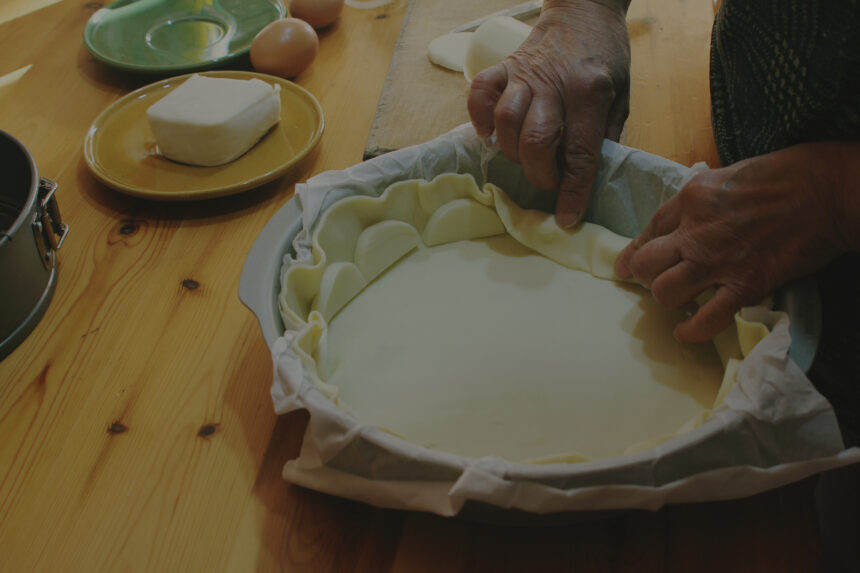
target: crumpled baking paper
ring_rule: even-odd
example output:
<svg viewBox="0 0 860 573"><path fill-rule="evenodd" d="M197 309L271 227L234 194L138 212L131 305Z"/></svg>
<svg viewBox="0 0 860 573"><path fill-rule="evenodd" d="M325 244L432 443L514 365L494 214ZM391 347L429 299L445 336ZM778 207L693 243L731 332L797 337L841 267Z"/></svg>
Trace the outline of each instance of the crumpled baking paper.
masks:
<svg viewBox="0 0 860 573"><path fill-rule="evenodd" d="M299 457L286 463L283 478L305 487L383 507L427 511L450 517L475 504L535 513L629 509L657 509L667 503L719 500L747 496L804 478L812 474L860 461L860 448L845 449L832 408L788 355L790 340L787 315L757 307L743 311L757 314L748 318L764 322L771 331L740 365L738 381L705 424L647 450L618 457L576 463L534 464L516 463L493 457L471 459L414 445L365 423L338 407L318 389L291 345L296 333L287 331L273 346L274 380L271 391L276 413L307 409L311 415ZM463 125L432 141L384 155L349 168L318 175L295 189L302 211L303 227L293 242L294 253L285 254L283 272L293 264L311 261L311 235L323 211L338 200L353 195L377 196L393 182L409 179L430 179L443 172L471 173L480 186L489 181L500 186L522 207L552 211L555 196L530 187L518 165L506 160L493 145L477 137L470 125ZM659 206L679 191L704 165L689 168L651 154L606 141L585 219L631 238L640 232Z"/></svg>

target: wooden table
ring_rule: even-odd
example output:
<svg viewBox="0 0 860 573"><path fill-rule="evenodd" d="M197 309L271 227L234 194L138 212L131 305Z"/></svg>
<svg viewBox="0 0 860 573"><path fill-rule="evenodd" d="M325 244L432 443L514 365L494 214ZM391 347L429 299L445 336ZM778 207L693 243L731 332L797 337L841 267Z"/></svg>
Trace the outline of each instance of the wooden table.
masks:
<svg viewBox="0 0 860 573"><path fill-rule="evenodd" d="M271 360L253 315L237 300L237 285L246 254L263 225L292 195L294 182L325 170L342 168L359 162L405 8L405 0L369 12L346 8L336 26L322 34L319 60L296 80L320 99L328 122L319 152L307 170L242 195L189 204L164 204L122 196L95 181L84 164L80 145L90 124L110 102L153 79L118 73L93 60L80 42L85 22L102 4L83 0L4 0L0 14L0 127L20 139L33 154L41 173L59 181L58 201L72 232L60 252L59 286L45 317L25 342L0 364L0 571L340 571L618 570L623 571L816 571L822 560L810 480L741 501L671 506L654 513L635 512L585 524L535 528L490 526L420 514L382 510L300 489L280 479L281 464L297 454L306 418L300 414L276 418L269 397ZM708 42L713 12L711 0L639 0L631 9L629 20L634 53L632 108L625 143L689 164L704 160L716 166L707 94Z"/></svg>

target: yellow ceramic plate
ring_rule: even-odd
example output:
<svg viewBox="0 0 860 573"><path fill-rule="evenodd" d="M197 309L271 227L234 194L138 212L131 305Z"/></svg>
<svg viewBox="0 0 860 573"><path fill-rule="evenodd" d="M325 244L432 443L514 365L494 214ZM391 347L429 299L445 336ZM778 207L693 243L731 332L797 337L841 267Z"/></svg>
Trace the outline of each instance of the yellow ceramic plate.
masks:
<svg viewBox="0 0 860 573"><path fill-rule="evenodd" d="M285 174L311 152L320 140L324 127L321 105L308 91L291 82L276 77L249 72L231 71L204 72L206 76L240 79L256 78L281 86L282 109L280 122L243 156L225 165L213 167L200 167L173 162L158 154L154 138L149 128L145 110L187 79L191 74L166 79L143 87L125 96L106 109L91 126L84 141L84 157L93 174L105 184L123 193L158 200L194 200L233 194L251 189Z"/></svg>

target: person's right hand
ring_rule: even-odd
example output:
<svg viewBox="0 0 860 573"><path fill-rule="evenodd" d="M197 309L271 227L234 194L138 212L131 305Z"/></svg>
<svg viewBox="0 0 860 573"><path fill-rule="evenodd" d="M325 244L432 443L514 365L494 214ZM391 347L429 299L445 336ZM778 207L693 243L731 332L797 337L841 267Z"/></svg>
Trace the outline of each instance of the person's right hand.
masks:
<svg viewBox="0 0 860 573"><path fill-rule="evenodd" d="M468 99L468 107L472 122L479 135L487 136L496 131L502 154L520 163L529 182L537 188L558 191L556 218L561 227L569 227L577 224L585 210L604 138L618 140L629 111L630 49L625 19L628 0L545 0L541 15L532 32L518 50L504 61L483 71L473 79Z"/></svg>
<svg viewBox="0 0 860 573"><path fill-rule="evenodd" d="M621 252L615 263L616 274L623 279L632 278L650 289L656 301L667 308L681 309L711 288L715 292L694 314L677 325L674 335L683 342L707 342L733 322L735 313L744 306L756 304L792 279L811 273L846 252L860 251L860 167L860 142L817 142L800 144L737 162L727 167L701 172L691 179L681 191L658 209L644 231Z"/></svg>

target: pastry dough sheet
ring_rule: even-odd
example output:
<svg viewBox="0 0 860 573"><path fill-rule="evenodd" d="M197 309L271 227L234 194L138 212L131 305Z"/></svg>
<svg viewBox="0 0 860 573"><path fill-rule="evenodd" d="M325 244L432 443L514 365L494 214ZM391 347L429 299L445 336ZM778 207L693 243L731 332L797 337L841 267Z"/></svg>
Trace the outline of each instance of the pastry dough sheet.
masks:
<svg viewBox="0 0 860 573"><path fill-rule="evenodd" d="M723 377L723 367L713 345L679 344L671 334L680 314L660 308L646 288L596 278L585 272L569 269L529 249L506 233L486 239L460 241L413 252L371 283L336 315L328 326L324 365L326 382L339 389L338 403L358 418L426 447L475 458L491 455L517 461L575 454L591 459L620 455L635 444L674 435L684 423L712 407Z"/></svg>
<svg viewBox="0 0 860 573"><path fill-rule="evenodd" d="M737 317L734 338L714 343L727 369L714 404L667 436L634 445L636 453L580 463L572 451L526 464L491 456L478 458L430 449L396 437L345 411L352 394L324 381L325 355L332 359L333 339L327 329L409 263L409 258L394 262L419 244L443 246L462 240L491 245L478 239L504 233L480 207L493 208L513 239L566 269L580 269L606 279L614 278L611 264L620 249L647 224L656 209L705 166L688 167L604 140L600 165L586 220L611 231L607 234L587 223L578 231L561 233L541 211L551 209L554 198L528 186L520 168L500 156L492 143L479 138L467 124L431 142L400 150L341 171L323 173L296 187L303 225L283 260L279 309L286 332L271 345L275 373L271 391L277 413L305 410L311 413L299 457L284 464L283 478L304 487L384 507L428 511L446 516L459 515L471 501L535 513L632 508L655 510L666 504L729 499L753 494L859 460L860 449L844 449L833 410L789 358L789 316L760 307L745 308ZM480 223L476 233L455 237L446 232L445 218L449 224L467 219ZM360 345L371 334L369 322L339 334ZM497 276L497 264L469 259L476 272ZM654 347L635 330L629 344L651 354ZM482 192L456 183L453 173L474 177ZM443 379L424 367L419 374L432 385ZM395 318L397 297L392 296L391 311L374 319ZM506 428L521 420L518 414L501 420ZM512 328L515 317L507 309L503 326ZM496 184L508 192L515 205L491 187ZM583 401L565 405L570 418ZM391 200L394 185L408 196ZM328 233L317 233L328 221L337 220ZM360 211L343 200L352 197L363 206ZM462 331L473 326L454 316ZM442 358L429 361L434 369L444 366ZM522 408L541 394L532 390ZM417 386L420 380L406 379L396 383ZM464 198L479 204L456 208ZM537 369L527 376L532 388L535 383ZM540 276L515 274L516 281ZM613 422L599 420L605 432ZM416 277L429 284L429 273ZM433 199L442 190L445 202ZM445 189L433 189L445 178Z"/></svg>

